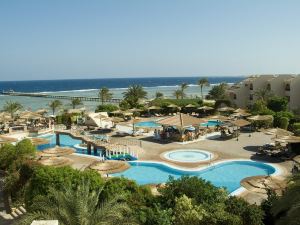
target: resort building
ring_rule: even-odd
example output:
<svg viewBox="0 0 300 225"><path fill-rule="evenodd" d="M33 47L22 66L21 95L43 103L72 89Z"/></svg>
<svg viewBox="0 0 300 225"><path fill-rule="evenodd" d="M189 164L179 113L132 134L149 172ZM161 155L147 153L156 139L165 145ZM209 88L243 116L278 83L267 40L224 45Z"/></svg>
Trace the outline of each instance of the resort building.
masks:
<svg viewBox="0 0 300 225"><path fill-rule="evenodd" d="M228 96L232 103L238 107L243 108L250 106L259 98L256 95L257 92L262 89L266 89L270 91L271 94L282 97L286 97L289 102L289 109L295 111L300 109L300 98L299 100L300 92L300 75L284 74L279 75L259 75L251 76L247 78L239 83L232 85L227 91Z"/></svg>

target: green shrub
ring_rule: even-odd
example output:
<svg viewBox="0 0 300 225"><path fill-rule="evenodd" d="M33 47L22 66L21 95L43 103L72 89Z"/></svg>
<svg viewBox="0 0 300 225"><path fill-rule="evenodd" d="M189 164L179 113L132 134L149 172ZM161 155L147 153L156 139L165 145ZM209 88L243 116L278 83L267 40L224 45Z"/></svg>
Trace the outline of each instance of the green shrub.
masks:
<svg viewBox="0 0 300 225"><path fill-rule="evenodd" d="M90 170L84 171L75 170L70 167L63 167L57 168L49 166L39 166L34 168L30 182L30 183L26 189L25 198L26 204L29 205L31 204L34 197L38 195L46 195L50 187L56 188L57 189L61 189L66 183L70 184L75 187L80 184L82 180L86 180L90 182L91 189L95 189L98 187L102 186L104 182L99 174L95 171Z"/></svg>
<svg viewBox="0 0 300 225"><path fill-rule="evenodd" d="M278 125L280 126L277 126L283 129L287 129L289 124L289 119L286 117L280 117L278 120Z"/></svg>
<svg viewBox="0 0 300 225"><path fill-rule="evenodd" d="M288 102L286 98L274 96L274 97L269 98L267 103L267 107L271 110L275 112L286 111L288 106Z"/></svg>
<svg viewBox="0 0 300 225"><path fill-rule="evenodd" d="M112 112L116 110L118 110L118 106L113 104L105 104L103 105L98 105L95 111L96 112L108 112L108 113Z"/></svg>

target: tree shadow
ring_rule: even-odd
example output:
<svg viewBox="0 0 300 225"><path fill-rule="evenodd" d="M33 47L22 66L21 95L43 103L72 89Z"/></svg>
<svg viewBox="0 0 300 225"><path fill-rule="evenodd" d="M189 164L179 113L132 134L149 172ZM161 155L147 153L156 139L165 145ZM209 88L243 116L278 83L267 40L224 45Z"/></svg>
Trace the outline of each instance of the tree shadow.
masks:
<svg viewBox="0 0 300 225"><path fill-rule="evenodd" d="M153 138L153 136L149 137L143 137L138 140L140 140L153 143L162 144L169 144L174 142L175 141L165 139L163 140L158 140Z"/></svg>
<svg viewBox="0 0 300 225"><path fill-rule="evenodd" d="M252 152L259 152L259 147L261 146L246 146L242 148L244 149L244 150Z"/></svg>

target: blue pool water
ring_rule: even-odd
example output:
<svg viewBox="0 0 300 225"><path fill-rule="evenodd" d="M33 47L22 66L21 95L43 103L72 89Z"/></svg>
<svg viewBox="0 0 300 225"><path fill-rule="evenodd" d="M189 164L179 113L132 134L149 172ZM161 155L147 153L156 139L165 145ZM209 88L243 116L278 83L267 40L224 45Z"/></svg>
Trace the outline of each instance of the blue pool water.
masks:
<svg viewBox="0 0 300 225"><path fill-rule="evenodd" d="M261 175L268 175L274 173L275 171L274 167L263 163L250 161L233 161L229 162L225 162L208 168L203 170L197 171L186 171L175 169L159 163L131 162L130 161L131 167L127 170L120 173L113 174L113 176L123 176L130 179L135 180L139 184L154 184L165 183L169 178L169 176L173 176L174 178L178 178L183 175L197 176L209 181L214 185L218 187L225 187L229 193L234 191L240 187L240 181L247 177Z"/></svg>
<svg viewBox="0 0 300 225"><path fill-rule="evenodd" d="M196 149L179 149L177 150L168 152L163 156L169 160L183 162L191 162L189 163L205 161L210 159L211 157L211 153L204 151Z"/></svg>
<svg viewBox="0 0 300 225"><path fill-rule="evenodd" d="M158 128L162 126L154 121L142 121L144 122L139 122L134 125L137 127L145 127L154 128Z"/></svg>
<svg viewBox="0 0 300 225"><path fill-rule="evenodd" d="M68 135L60 135L60 145L62 146L66 146L71 147L75 149L77 153L86 154L87 154L87 150L86 149L78 148L74 147L74 145L80 144L83 142L80 140L74 139ZM48 144L46 144L37 146L38 151L39 150L42 150L56 146L56 136L54 135L49 135L45 136L40 136L47 139L51 142ZM92 154L97 156L100 156L101 151L100 148L95 155L94 153L94 151L92 151Z"/></svg>
<svg viewBox="0 0 300 225"><path fill-rule="evenodd" d="M201 123L201 126L205 126L214 127L218 125L222 125L223 123L220 121L213 120L209 120L209 121L205 123Z"/></svg>

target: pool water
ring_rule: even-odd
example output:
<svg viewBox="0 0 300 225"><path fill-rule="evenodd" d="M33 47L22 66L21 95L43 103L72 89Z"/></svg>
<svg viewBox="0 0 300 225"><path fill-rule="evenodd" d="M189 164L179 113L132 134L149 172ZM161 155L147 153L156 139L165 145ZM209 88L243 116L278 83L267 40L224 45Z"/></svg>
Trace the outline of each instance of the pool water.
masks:
<svg viewBox="0 0 300 225"><path fill-rule="evenodd" d="M154 121L144 121L142 122L135 123L135 126L138 127L145 127L154 128L158 128L162 126Z"/></svg>
<svg viewBox="0 0 300 225"><path fill-rule="evenodd" d="M210 120L205 123L201 123L201 127L202 126L214 127L218 125L221 125L224 124L220 121L214 120Z"/></svg>
<svg viewBox="0 0 300 225"><path fill-rule="evenodd" d="M164 154L164 157L169 160L180 162L184 162L191 163L200 162L204 161L209 160L212 158L212 154L206 151L195 149L179 149L177 150L171 151Z"/></svg>
<svg viewBox="0 0 300 225"><path fill-rule="evenodd" d="M193 171L188 171L176 169L160 163L132 162L130 162L131 166L128 170L118 173L112 174L112 176L123 176L130 179L135 180L137 183L142 185L147 184L155 184L164 183L169 180L169 176L173 176L175 179L180 177L183 175L197 176L211 182L214 185L218 187L225 187L229 193L233 192L240 187L240 181L247 177L261 175L269 175L275 172L275 168L269 165L263 163L252 161L230 161L211 166L203 170Z"/></svg>
<svg viewBox="0 0 300 225"><path fill-rule="evenodd" d="M65 146L74 148L76 151L76 153L85 154L87 154L87 149L85 148L78 147L76 148L75 146L82 143L82 141L73 138L68 135L62 135L61 133L60 138L60 146ZM54 135L50 134L52 135L40 136L40 137L48 139L50 142L51 143L47 144L37 146L38 151L39 150L42 150L56 146L56 135ZM98 149L96 154L95 155L93 149L91 152L92 155L100 156L101 152L102 153L101 149Z"/></svg>

